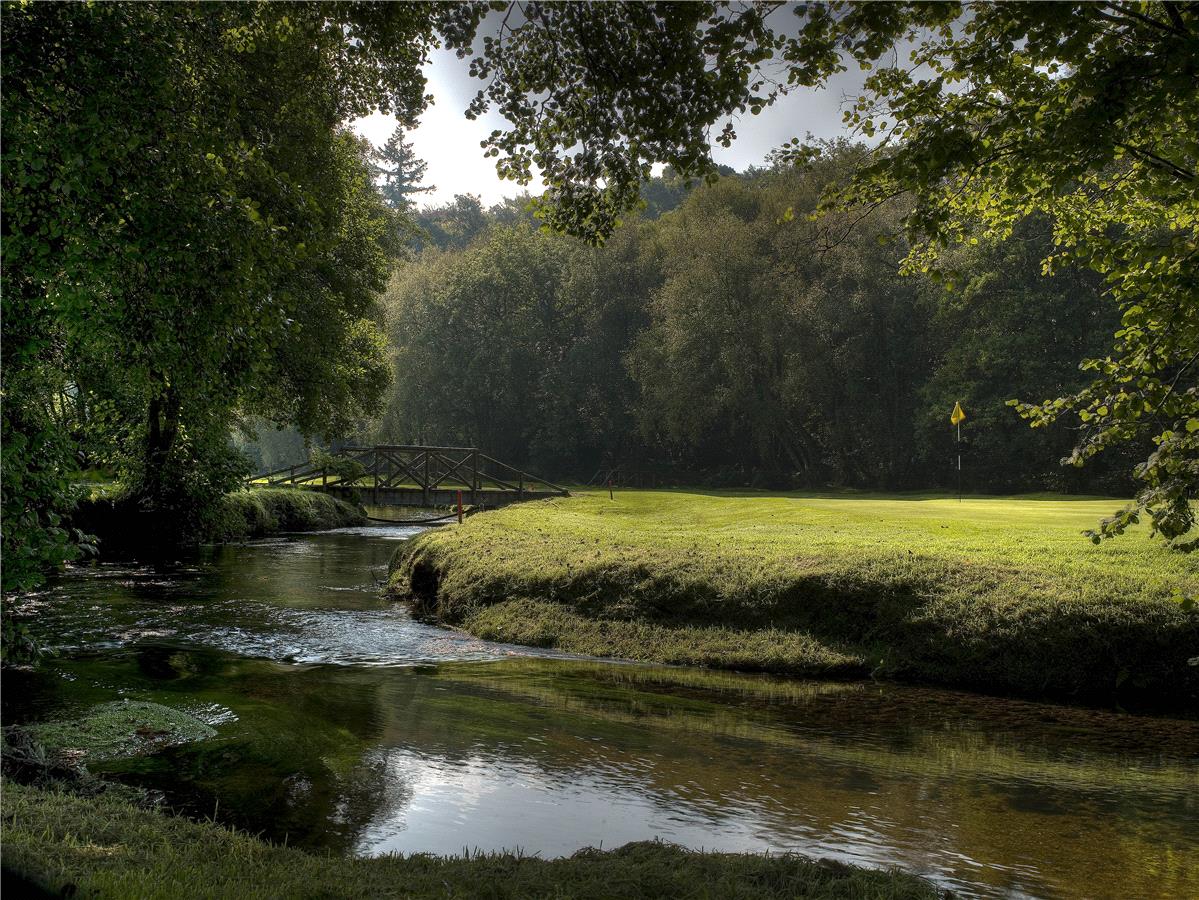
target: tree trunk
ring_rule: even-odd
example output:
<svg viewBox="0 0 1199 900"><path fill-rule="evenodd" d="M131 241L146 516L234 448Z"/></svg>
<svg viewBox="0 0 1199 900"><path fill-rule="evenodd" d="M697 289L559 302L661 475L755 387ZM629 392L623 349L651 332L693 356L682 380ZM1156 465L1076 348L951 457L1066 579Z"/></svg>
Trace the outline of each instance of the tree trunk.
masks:
<svg viewBox="0 0 1199 900"><path fill-rule="evenodd" d="M167 384L161 393L152 397L148 410L148 425L144 456L144 470L141 490L142 500L152 506L158 506L169 490L166 481L166 466L178 432L180 409L180 401L174 389Z"/></svg>

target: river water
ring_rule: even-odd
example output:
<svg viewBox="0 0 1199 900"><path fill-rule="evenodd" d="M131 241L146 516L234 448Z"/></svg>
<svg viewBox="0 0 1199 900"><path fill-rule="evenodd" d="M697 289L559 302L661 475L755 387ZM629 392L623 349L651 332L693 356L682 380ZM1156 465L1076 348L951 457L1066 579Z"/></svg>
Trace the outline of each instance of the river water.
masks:
<svg viewBox="0 0 1199 900"><path fill-rule="evenodd" d="M218 738L139 759L93 766L122 780L161 791L173 808L217 819L295 846L361 855L513 849L548 857L653 838L704 849L795 852L873 866L899 866L969 896L1110 897L1199 897L1199 722L1130 716L896 685L807 681L585 660L483 641L414 621L402 606L380 598L380 582L393 549L417 529L382 525L207 550L196 558L165 567L106 565L74 569L23 606L60 652L38 674L6 678L5 721L58 716L120 697L150 700L191 711L217 727Z"/></svg>

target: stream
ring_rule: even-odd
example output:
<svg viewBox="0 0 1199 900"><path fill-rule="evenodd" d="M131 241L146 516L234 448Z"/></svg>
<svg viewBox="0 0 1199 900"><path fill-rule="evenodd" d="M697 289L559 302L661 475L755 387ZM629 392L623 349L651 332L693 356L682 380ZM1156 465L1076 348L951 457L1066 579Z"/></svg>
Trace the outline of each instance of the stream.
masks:
<svg viewBox="0 0 1199 900"><path fill-rule="evenodd" d="M305 848L359 855L511 849L547 857L655 838L705 850L788 851L870 866L897 866L971 897L1199 897L1199 721L1134 716L891 684L811 681L592 660L480 640L413 620L403 605L382 599L379 586L396 543L419 532L414 528L377 525L214 548L170 566L107 564L74 568L21 605L57 653L36 673L5 675L4 723L62 716L116 698L149 700L190 711L218 729L217 738L90 768L162 793L171 807Z"/></svg>

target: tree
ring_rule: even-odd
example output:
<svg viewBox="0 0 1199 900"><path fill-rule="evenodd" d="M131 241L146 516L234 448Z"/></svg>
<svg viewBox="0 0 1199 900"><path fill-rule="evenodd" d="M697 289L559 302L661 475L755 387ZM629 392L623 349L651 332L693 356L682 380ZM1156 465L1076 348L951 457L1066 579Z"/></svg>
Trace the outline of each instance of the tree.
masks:
<svg viewBox="0 0 1199 900"><path fill-rule="evenodd" d="M385 300L395 352L395 390L379 436L392 441L455 441L482 448L507 462L526 463L536 432L553 424L546 387L561 369L570 340L581 331L572 305L564 302L561 285L574 249L563 238L539 233L526 226L495 227L462 254L433 253L398 273Z"/></svg>
<svg viewBox="0 0 1199 900"><path fill-rule="evenodd" d="M418 249L427 243L441 249L454 248L461 249L467 246L484 231L489 221L479 196L470 194L457 194L450 203L423 210L415 214L415 221L421 233L416 242Z"/></svg>
<svg viewBox="0 0 1199 900"><path fill-rule="evenodd" d="M820 231L802 216L815 207L825 183L860 156L860 148L832 147L812 173L766 172L751 178L725 179L696 193L658 229L665 282L651 302L652 325L640 338L633 359L635 376L644 396L640 411L644 428L688 449L699 467L757 471L775 485L901 487L915 478L911 423L916 411L917 388L927 374L927 320L914 300L918 285L896 274L901 248L876 240L898 216L898 203L833 250L821 251ZM788 228L779 223L790 214L794 219Z"/></svg>
<svg viewBox="0 0 1199 900"><path fill-rule="evenodd" d="M405 130L404 125L398 125L384 145L373 153L373 171L383 180L379 187L384 200L392 209L404 212L412 211L414 204L413 195L435 190L435 186L421 184L428 164L417 156L410 142L404 140Z"/></svg>
<svg viewBox="0 0 1199 900"><path fill-rule="evenodd" d="M1101 491L1118 496L1127 494L1133 483L1127 474L1146 446L1131 445L1084 469L1057 464L1071 449L1078 435L1065 420L1031 431L1006 404L1013 395L1058 396L1082 389L1088 378L1078 369L1078 360L1102 352L1119 322L1118 312L1102 293L1100 279L1089 270L1065 266L1052 276L1043 276L1041 260L1053 250L1050 223L1042 216L1031 217L1018 225L1007 240L986 239L945 251L945 265L959 275L961 285L953 290L923 278L922 297L932 308L934 368L922 390L924 413L918 429L928 466L953 462L957 453L947 411L960 400L969 414L965 485L1003 491L1029 490Z"/></svg>
<svg viewBox="0 0 1199 900"><path fill-rule="evenodd" d="M344 427L376 403L387 376L372 298L385 281L396 224L372 187L362 144L342 129L342 123L379 108L411 125L425 101L421 70L442 6L141 4L5 4L3 44L3 229L5 360L4 411L5 555L16 563L5 586L26 586L70 551L53 528L64 507L79 434L101 451L145 508L172 512L163 522L184 524L234 482L242 464L229 447L229 427L235 415L249 412L317 431ZM63 397L70 397L75 423L63 427Z"/></svg>
<svg viewBox="0 0 1199 900"><path fill-rule="evenodd" d="M849 186L829 194L824 209L868 209L904 192L915 198L904 224L913 248L905 269L942 275L937 254L960 241L1008 235L1019 220L1038 211L1053 222L1054 249L1044 262L1049 272L1071 262L1094 269L1124 317L1108 355L1083 362L1093 381L1080 391L1018 408L1037 426L1075 412L1086 427L1069 461L1080 466L1107 448L1148 436L1155 448L1135 470L1142 484L1134 505L1101 524L1092 537L1116 535L1145 512L1156 530L1182 550L1195 547L1193 501L1199 494L1199 252L1199 183L1194 136L1199 130L1199 7L1171 2L1067 4L860 4L839 2L795 5L802 22L794 34L772 30L767 20L778 4L527 4L472 63L472 72L488 81L469 110L477 116L493 103L512 123L488 142L500 173L526 180L536 162L550 187L542 213L548 222L595 241L607 237L655 162L667 162L684 175L712 175L709 134L727 114L760 111L785 89L818 85L852 61L872 70L863 93L846 113L849 124L882 142ZM467 55L469 43L450 30L450 41ZM780 82L772 80L772 58L785 64ZM914 45L909 60L899 60L899 41ZM809 153L795 141L790 156L803 162ZM730 124L716 136L723 143L733 138Z"/></svg>
<svg viewBox="0 0 1199 900"><path fill-rule="evenodd" d="M567 351L556 386L559 392L546 403L558 421L572 424L542 431L530 455L546 470L578 478L589 477L602 467L623 467L634 472L654 463L661 454L660 447L645 438L638 424L641 391L630 370L629 359L636 342L648 326L650 298L662 284L662 269L655 245L656 224L633 219L625 223L602 248L589 248L573 256L561 291L576 312L579 329ZM555 444L569 448L567 457L561 454Z"/></svg>

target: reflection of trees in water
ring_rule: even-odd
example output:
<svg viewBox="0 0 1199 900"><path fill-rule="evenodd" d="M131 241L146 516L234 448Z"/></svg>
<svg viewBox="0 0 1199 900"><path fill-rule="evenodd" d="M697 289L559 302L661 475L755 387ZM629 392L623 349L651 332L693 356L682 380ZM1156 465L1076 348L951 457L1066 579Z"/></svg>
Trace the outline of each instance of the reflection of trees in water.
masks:
<svg viewBox="0 0 1199 900"><path fill-rule="evenodd" d="M384 744L410 747L429 758L467 763L493 758L497 766L535 767L547 782L629 787L665 809L686 808L714 823L752 818L774 846L810 847L834 836L862 841L865 855L889 845L932 867L952 862L962 873L1003 890L1020 888L1037 892L1080 884L1110 885L1116 895L1161 891L1187 896L1199 888L1199 873L1178 864L1178 848L1195 842L1186 832L1199 783L1194 766L1199 723L1165 722L916 688L774 682L721 674L705 686L706 672L660 670L526 660L488 666L446 665L408 696L407 703L392 703Z"/></svg>
<svg viewBox="0 0 1199 900"><path fill-rule="evenodd" d="M354 826L352 847L357 847L367 826L386 822L388 830L400 831L406 827L407 811L414 798L414 787L404 772L393 765L386 749L377 747L367 752L346 780L342 803L344 822Z"/></svg>
<svg viewBox="0 0 1199 900"><path fill-rule="evenodd" d="M218 819L292 845L351 853L369 830L403 827L421 777L431 771L528 772L549 788L632 793L670 815L719 827L749 824L770 844L821 853L842 847L862 858L946 867L997 888L1051 893L1074 884L1110 885L1113 893L1195 895L1199 874L1181 862L1195 842L1183 826L1195 816L1197 723L1145 719L897 686L805 682L668 668L535 660L408 669L287 665L199 649L142 645L136 652L62 663L79 678L59 688L91 703L98 684L177 707L210 704L234 709L240 720L221 727L221 738L116 766L131 779L163 790L189 813Z"/></svg>
<svg viewBox="0 0 1199 900"><path fill-rule="evenodd" d="M372 582L372 573L385 568L395 548L395 542L380 540L365 540L359 535L320 534L301 537L279 537L248 545L219 547L212 551L212 577L214 593L221 597L243 601L260 601L271 606L314 606L343 608L360 598L330 593L329 586L360 586L365 590L361 600L367 606L378 606L381 602Z"/></svg>

